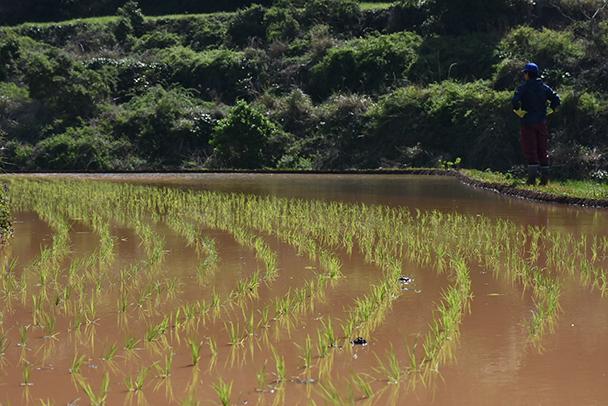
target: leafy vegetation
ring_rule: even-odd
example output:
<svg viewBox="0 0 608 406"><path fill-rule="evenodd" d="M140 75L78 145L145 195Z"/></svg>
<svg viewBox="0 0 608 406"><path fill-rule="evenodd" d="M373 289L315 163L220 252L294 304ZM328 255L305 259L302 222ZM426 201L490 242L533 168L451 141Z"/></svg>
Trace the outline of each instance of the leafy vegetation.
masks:
<svg viewBox="0 0 608 406"><path fill-rule="evenodd" d="M552 2L551 6L519 0L465 1L436 0L358 3L352 0L284 0L253 5L243 1L221 2L226 12L204 13L218 8L190 1L170 5L151 0L122 2L106 0L92 4L82 2L50 11L50 3L29 9L20 5L11 22L49 18L74 18L59 23L28 23L0 28L0 136L5 147L3 161L8 170L64 169L77 170L133 170L221 168L262 168L327 169L432 166L461 157L464 166L479 169L516 170L523 162L517 141L517 121L508 103L524 62L532 59L540 64L546 81L563 95L563 107L550 119L553 136L551 155L560 177L605 179L608 146L604 132L608 125L608 66L604 57L608 46L606 11L597 0Z"/></svg>

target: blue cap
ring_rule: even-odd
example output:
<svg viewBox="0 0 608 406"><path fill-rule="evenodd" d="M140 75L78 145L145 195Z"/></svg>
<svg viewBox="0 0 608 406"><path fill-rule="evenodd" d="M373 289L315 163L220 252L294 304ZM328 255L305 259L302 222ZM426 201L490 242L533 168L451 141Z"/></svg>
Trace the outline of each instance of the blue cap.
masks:
<svg viewBox="0 0 608 406"><path fill-rule="evenodd" d="M537 64L530 62L526 64L523 70L523 72L529 72L538 75L539 73L539 68Z"/></svg>

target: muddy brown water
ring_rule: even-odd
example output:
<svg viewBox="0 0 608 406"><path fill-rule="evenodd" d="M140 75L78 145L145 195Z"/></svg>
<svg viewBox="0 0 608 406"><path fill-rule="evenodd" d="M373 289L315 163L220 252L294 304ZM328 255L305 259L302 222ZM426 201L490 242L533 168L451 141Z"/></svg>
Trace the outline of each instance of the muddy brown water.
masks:
<svg viewBox="0 0 608 406"><path fill-rule="evenodd" d="M56 339L45 338L41 329L29 328L27 348L17 347L20 326L31 324L32 305L5 308L1 325L8 338L8 348L0 366L0 404L90 404L69 370L76 353L86 357L81 373L97 391L106 370L111 378L107 404L181 404L189 393L204 405L218 403L212 385L220 377L232 384L232 404L330 404L318 383L333 382L346 399L349 388L340 378L359 371L382 390L370 404L471 405L608 405L608 298L580 284L575 277L567 279L560 294L561 309L555 331L545 336L541 348L530 345L526 327L533 304L530 292L477 266L470 269L473 298L460 326L460 337L454 349L454 359L441 366L438 376L425 385L386 385L378 382L378 363L392 347L405 367L409 352L428 330L437 304L449 283L447 276L427 267L405 262L404 267L415 283L395 301L381 325L375 329L367 347L344 347L333 352L331 378L311 375L314 381L306 383L299 358L307 333L314 337L323 320L331 316L334 321L345 320L349 308L382 276L378 268L366 262L359 252L334 251L342 261L343 278L327 285L325 295L300 317L286 325L277 322L236 348L227 344L226 322L254 313L313 278L319 265L276 237L263 235L264 240L278 255L279 278L269 286L261 285L258 298L243 306L223 310L219 320L208 322L195 333L171 338L176 353L170 378L162 380L150 369L142 393L128 393L124 381L142 366L150 366L160 357L140 344L134 355L126 355L121 347L112 366L100 359L111 343L124 343L128 337L144 337L148 326L136 318L121 326L115 313L115 297L100 307L97 322L76 334L66 321L59 320ZM151 186L277 196L291 198L406 207L412 210L454 212L497 219L578 235L605 237L608 230L608 211L537 203L509 198L463 186L455 178L399 175L250 175L246 174L142 175L73 175L95 181L128 182ZM151 223L156 233L164 238L166 255L162 265L163 272L177 278L181 287L178 303L186 303L214 293L225 296L237 282L250 276L260 265L251 249L242 246L227 232L214 229L200 230L203 235L215 239L219 256L218 268L204 288L191 279L198 260L195 250L187 245L185 239L164 225ZM14 236L2 250L2 257L17 259L18 271L23 272L52 241L53 229L32 210L14 212ZM111 224L117 256L107 272L115 272L146 255L133 230L120 224ZM72 219L70 230L70 253L65 265L75 258L85 258L99 247L99 237L86 225ZM273 350L285 357L288 382L276 390L268 386L264 392L257 391L256 375L263 369L271 381L274 368ZM186 338L194 334L204 341L200 368L192 368ZM211 369L207 336L218 342L218 356ZM22 386L23 358L31 365L31 386Z"/></svg>

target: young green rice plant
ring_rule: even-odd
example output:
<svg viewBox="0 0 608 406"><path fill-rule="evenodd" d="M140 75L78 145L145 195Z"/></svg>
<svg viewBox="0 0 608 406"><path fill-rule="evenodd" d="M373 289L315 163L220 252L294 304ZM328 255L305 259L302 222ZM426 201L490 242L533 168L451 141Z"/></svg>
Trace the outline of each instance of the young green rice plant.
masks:
<svg viewBox="0 0 608 406"><path fill-rule="evenodd" d="M50 313L45 312L41 314L41 321L46 333L43 339L52 339L57 340L57 336L60 334L56 330L56 318Z"/></svg>
<svg viewBox="0 0 608 406"><path fill-rule="evenodd" d="M260 319L258 323L258 327L264 329L269 327L269 309L268 305L267 305L257 311L260 313Z"/></svg>
<svg viewBox="0 0 608 406"><path fill-rule="evenodd" d="M376 369L378 373L384 376L389 384L399 384L403 377L403 372L400 366L398 357L392 347L388 352L388 359L386 363L376 356L380 366Z"/></svg>
<svg viewBox="0 0 608 406"><path fill-rule="evenodd" d="M321 384L319 393L325 401L325 404L340 406L348 404L354 404L353 396L351 392L349 397L344 397L342 392L336 388L334 384L330 381L323 384Z"/></svg>
<svg viewBox="0 0 608 406"><path fill-rule="evenodd" d="M330 350L330 346L328 342L326 340L326 336L320 331L322 330L317 330L317 353L319 358L325 358L328 354Z"/></svg>
<svg viewBox="0 0 608 406"><path fill-rule="evenodd" d="M26 348L27 347L28 331L29 326L25 325L19 327L19 340L17 346L24 348Z"/></svg>
<svg viewBox="0 0 608 406"><path fill-rule="evenodd" d="M124 347L127 352L132 353L136 350L138 345L140 341L137 339L132 337L128 337L126 341Z"/></svg>
<svg viewBox="0 0 608 406"><path fill-rule="evenodd" d="M221 310L221 299L220 295L216 292L214 291L212 295L211 303L210 307L214 317L216 318L219 317Z"/></svg>
<svg viewBox="0 0 608 406"><path fill-rule="evenodd" d="M312 367L313 352L312 341L309 334L307 336L303 347L299 346L298 346L302 352L302 355L300 355L300 359L301 359L303 363L303 367L306 371Z"/></svg>
<svg viewBox="0 0 608 406"><path fill-rule="evenodd" d="M202 344L199 340L198 342L191 339L189 339L188 342L189 347L191 354L192 366L197 366L199 363L201 356L201 352Z"/></svg>
<svg viewBox="0 0 608 406"><path fill-rule="evenodd" d="M110 381L109 374L106 372L103 377L99 391L96 392L88 382L82 377L78 377L77 380L78 385L85 393L90 402L91 406L104 406L106 403L109 390Z"/></svg>
<svg viewBox="0 0 608 406"><path fill-rule="evenodd" d="M161 379L165 379L170 378L173 364L174 354L170 348L165 354L162 364L158 363L155 363L154 366L157 371L158 375Z"/></svg>
<svg viewBox="0 0 608 406"><path fill-rule="evenodd" d="M22 382L20 385L27 388L28 387L33 386L33 384L31 381L31 365L29 362L25 361L23 365L22 372Z"/></svg>
<svg viewBox="0 0 608 406"><path fill-rule="evenodd" d="M240 324L230 321L224 324L229 336L229 344L233 346L238 346L243 344L245 338L240 329Z"/></svg>
<svg viewBox="0 0 608 406"><path fill-rule="evenodd" d="M325 339L325 343L327 343L330 348L336 347L337 345L337 339L334 332L332 325L331 318L326 324L323 320L321 323L322 325L322 329L321 329Z"/></svg>
<svg viewBox="0 0 608 406"><path fill-rule="evenodd" d="M118 347L114 342L107 351L106 349L106 351L102 357L103 360L109 362L113 361L118 351Z"/></svg>
<svg viewBox="0 0 608 406"><path fill-rule="evenodd" d="M5 331L0 331L0 361L2 361L6 355L8 348L9 343L8 340L7 335L3 332Z"/></svg>
<svg viewBox="0 0 608 406"><path fill-rule="evenodd" d="M218 347L216 341L211 337L207 337L208 345L211 355L212 358L216 358L218 354Z"/></svg>
<svg viewBox="0 0 608 406"><path fill-rule="evenodd" d="M81 374L80 373L82 366L86 360L87 359L85 355L81 355L75 354L73 360L69 369L69 373L73 375L76 375Z"/></svg>
<svg viewBox="0 0 608 406"><path fill-rule="evenodd" d="M145 380L150 369L145 367L140 369L135 377L128 377L125 383L128 391L131 392L139 392L143 390L145 384Z"/></svg>
<svg viewBox="0 0 608 406"><path fill-rule="evenodd" d="M286 366L284 357L279 354L273 347L272 351L275 363L275 368L276 382L279 384L284 383L286 379Z"/></svg>
<svg viewBox="0 0 608 406"><path fill-rule="evenodd" d="M355 374L351 379L352 384L359 390L363 399L370 399L374 396L374 392L371 385L368 381L363 375L359 374Z"/></svg>
<svg viewBox="0 0 608 406"><path fill-rule="evenodd" d="M232 389L232 382L228 383L224 382L224 380L220 377L219 381L213 384L213 388L217 395L221 404L224 406L230 405L230 401Z"/></svg>
<svg viewBox="0 0 608 406"><path fill-rule="evenodd" d="M262 367L256 374L257 386L256 391L260 392L264 392L265 391L267 386L268 378L266 370L266 363L265 361Z"/></svg>
<svg viewBox="0 0 608 406"><path fill-rule="evenodd" d="M169 326L169 318L165 317L160 323L149 328L146 333L145 338L148 343L154 342L162 336L168 330Z"/></svg>

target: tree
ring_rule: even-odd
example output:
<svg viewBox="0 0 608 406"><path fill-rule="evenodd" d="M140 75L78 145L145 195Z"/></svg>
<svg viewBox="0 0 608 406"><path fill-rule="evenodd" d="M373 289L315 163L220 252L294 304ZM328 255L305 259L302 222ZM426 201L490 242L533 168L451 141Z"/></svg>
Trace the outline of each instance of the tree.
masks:
<svg viewBox="0 0 608 406"><path fill-rule="evenodd" d="M214 148L214 154L212 166L221 167L254 169L275 165L282 153L285 136L273 122L263 114L252 107L246 101L238 101L227 117L219 121L213 132L213 137L210 143Z"/></svg>

